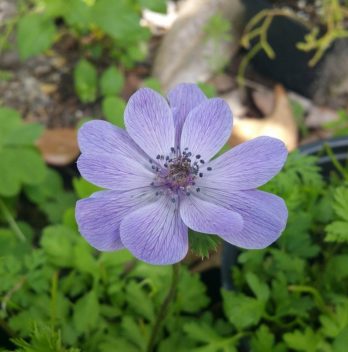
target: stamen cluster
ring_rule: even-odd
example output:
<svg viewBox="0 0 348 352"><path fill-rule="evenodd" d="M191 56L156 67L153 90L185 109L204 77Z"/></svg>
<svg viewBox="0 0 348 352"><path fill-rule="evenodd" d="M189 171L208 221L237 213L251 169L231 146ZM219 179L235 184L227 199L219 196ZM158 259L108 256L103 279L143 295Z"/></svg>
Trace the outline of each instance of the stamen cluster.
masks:
<svg viewBox="0 0 348 352"><path fill-rule="evenodd" d="M201 192L199 187L193 188L196 184L195 180L198 177L202 178L204 176L202 169L205 163L200 154L194 155L186 148L181 152L179 148L172 147L170 153L167 155L157 155L156 160L150 159L151 168L157 173L155 179L150 185L157 188L156 195L163 195L164 192L171 194L173 203L179 194L183 194L189 196L191 191ZM212 167L207 167L206 170L211 171Z"/></svg>

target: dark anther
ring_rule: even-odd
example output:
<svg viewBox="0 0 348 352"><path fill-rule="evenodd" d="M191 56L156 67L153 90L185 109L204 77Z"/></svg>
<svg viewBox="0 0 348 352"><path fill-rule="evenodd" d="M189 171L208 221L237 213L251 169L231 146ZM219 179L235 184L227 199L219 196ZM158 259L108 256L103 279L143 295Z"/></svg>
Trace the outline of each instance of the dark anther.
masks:
<svg viewBox="0 0 348 352"><path fill-rule="evenodd" d="M159 160L161 156L159 154L158 156L157 154L156 159Z"/></svg>
<svg viewBox="0 0 348 352"><path fill-rule="evenodd" d="M152 162L152 159L149 159L149 161L152 165L153 160Z"/></svg>
<svg viewBox="0 0 348 352"><path fill-rule="evenodd" d="M197 154L196 157L198 159L200 159L201 155L199 154Z"/></svg>
<svg viewBox="0 0 348 352"><path fill-rule="evenodd" d="M167 168L168 166L167 162L166 164L165 162L164 167Z"/></svg>
<svg viewBox="0 0 348 352"><path fill-rule="evenodd" d="M203 177L203 173L199 173L199 177Z"/></svg>
<svg viewBox="0 0 348 352"><path fill-rule="evenodd" d="M184 149L184 150L188 150L190 148L187 147L185 148Z"/></svg>
<svg viewBox="0 0 348 352"><path fill-rule="evenodd" d="M164 160L164 156L162 155L160 156L161 160Z"/></svg>
<svg viewBox="0 0 348 352"><path fill-rule="evenodd" d="M207 170L210 171L213 169L210 167L208 167Z"/></svg>
<svg viewBox="0 0 348 352"><path fill-rule="evenodd" d="M200 192L200 188L199 187L195 189L197 190L195 191Z"/></svg>
<svg viewBox="0 0 348 352"><path fill-rule="evenodd" d="M205 163L203 159L201 159L200 162L202 164L204 164Z"/></svg>
<svg viewBox="0 0 348 352"><path fill-rule="evenodd" d="M173 147L171 147L171 152L174 153L175 152L175 148Z"/></svg>
<svg viewBox="0 0 348 352"><path fill-rule="evenodd" d="M168 161L169 160L169 156L166 156L166 160Z"/></svg>
<svg viewBox="0 0 348 352"><path fill-rule="evenodd" d="M174 204L176 200L175 199L175 198L172 198L171 200Z"/></svg>
<svg viewBox="0 0 348 352"><path fill-rule="evenodd" d="M186 195L189 196L190 196L190 192L186 192Z"/></svg>
<svg viewBox="0 0 348 352"><path fill-rule="evenodd" d="M154 186L154 182L150 182L152 183L149 185Z"/></svg>
<svg viewBox="0 0 348 352"><path fill-rule="evenodd" d="M156 168L153 164L152 167L153 170Z"/></svg>

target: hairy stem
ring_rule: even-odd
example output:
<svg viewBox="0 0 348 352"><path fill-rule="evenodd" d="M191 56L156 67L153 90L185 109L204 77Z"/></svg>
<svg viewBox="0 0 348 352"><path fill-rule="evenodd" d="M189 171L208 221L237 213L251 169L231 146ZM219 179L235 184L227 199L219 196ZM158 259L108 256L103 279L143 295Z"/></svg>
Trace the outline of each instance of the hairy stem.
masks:
<svg viewBox="0 0 348 352"><path fill-rule="evenodd" d="M26 242L26 238L25 236L19 227L16 222L6 205L0 197L0 210L3 214L11 229L13 231L20 241L25 242Z"/></svg>
<svg viewBox="0 0 348 352"><path fill-rule="evenodd" d="M146 352L153 352L158 335L160 332L161 326L167 315L171 302L174 300L176 293L178 283L179 273L179 263L173 265L172 281L168 292L160 308L153 327L147 348Z"/></svg>

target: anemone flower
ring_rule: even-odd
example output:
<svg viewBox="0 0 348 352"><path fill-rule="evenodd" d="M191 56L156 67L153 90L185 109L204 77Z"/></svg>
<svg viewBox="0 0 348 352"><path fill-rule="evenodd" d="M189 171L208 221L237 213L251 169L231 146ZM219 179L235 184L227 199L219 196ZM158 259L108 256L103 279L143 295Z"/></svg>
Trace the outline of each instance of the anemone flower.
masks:
<svg viewBox="0 0 348 352"><path fill-rule="evenodd" d="M148 263L164 265L178 262L184 258L188 251L188 227L200 233L217 235L231 244L248 249L259 249L268 246L278 238L286 225L287 209L283 200L278 196L255 189L267 182L280 171L287 157L287 149L282 141L269 137L259 137L237 146L218 157L214 157L227 141L232 130L232 114L226 102L219 98L208 99L195 84L179 84L168 95L167 100L155 91L147 88L140 89L130 98L125 111L125 130L101 120L95 120L84 124L79 131L78 139L81 152L77 165L82 176L91 183L106 189L76 203L76 217L80 232L91 245L101 251L112 251L126 248L137 258Z"/></svg>

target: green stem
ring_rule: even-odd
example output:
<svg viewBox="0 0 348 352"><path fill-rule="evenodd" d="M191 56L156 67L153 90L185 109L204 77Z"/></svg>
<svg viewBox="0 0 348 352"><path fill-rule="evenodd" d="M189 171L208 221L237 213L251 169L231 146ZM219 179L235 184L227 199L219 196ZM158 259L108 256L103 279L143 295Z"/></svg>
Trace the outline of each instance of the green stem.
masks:
<svg viewBox="0 0 348 352"><path fill-rule="evenodd" d="M346 171L344 168L339 162L333 152L329 144L325 143L324 144L324 148L326 152L330 158L332 162L337 170L342 176L345 180L347 177Z"/></svg>
<svg viewBox="0 0 348 352"><path fill-rule="evenodd" d="M262 46L260 42L258 42L245 56L241 62L238 69L237 77L237 81L243 88L245 85L245 72L248 65L254 56L256 56L257 53L262 50Z"/></svg>
<svg viewBox="0 0 348 352"><path fill-rule="evenodd" d="M172 281L168 292L160 308L154 324L146 351L149 352L153 352L160 329L162 324L166 317L171 303L174 299L176 294L178 282L179 274L179 263L173 265Z"/></svg>
<svg viewBox="0 0 348 352"><path fill-rule="evenodd" d="M328 315L332 315L332 314L331 310L327 307L323 299L318 290L310 286L300 285L291 285L288 287L289 291L301 293L308 293L312 295L317 306L322 312L328 314Z"/></svg>
<svg viewBox="0 0 348 352"><path fill-rule="evenodd" d="M26 238L25 236L19 227L16 222L6 205L2 199L0 199L0 209L9 225L12 230L16 235L20 241L25 242L26 242Z"/></svg>

